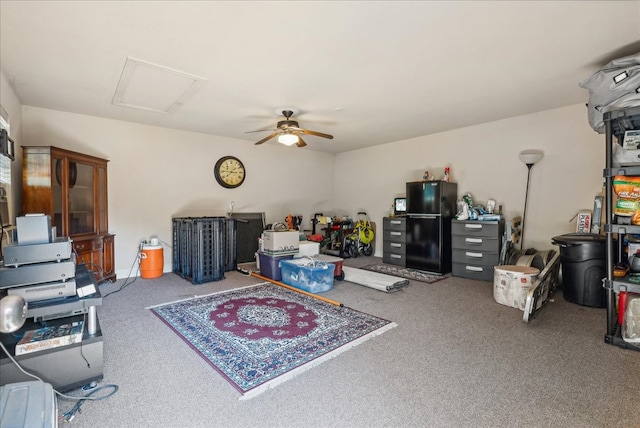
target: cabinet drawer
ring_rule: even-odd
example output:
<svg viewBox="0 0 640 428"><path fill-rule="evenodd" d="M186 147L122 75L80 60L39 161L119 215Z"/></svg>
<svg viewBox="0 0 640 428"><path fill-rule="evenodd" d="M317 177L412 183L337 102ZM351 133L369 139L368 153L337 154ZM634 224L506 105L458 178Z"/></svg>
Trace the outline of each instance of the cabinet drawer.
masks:
<svg viewBox="0 0 640 428"><path fill-rule="evenodd" d="M454 249L452 252L452 261L454 262L471 264L485 266L489 266L493 267L499 264L499 257L498 253L487 252L470 250L466 250Z"/></svg>
<svg viewBox="0 0 640 428"><path fill-rule="evenodd" d="M473 221L452 221L452 235L479 236L498 238L501 234L501 226L503 226L504 222L495 222Z"/></svg>
<svg viewBox="0 0 640 428"><path fill-rule="evenodd" d="M406 228L406 218L393 218L385 217L383 220L383 230L385 231L389 230L400 231L405 232Z"/></svg>
<svg viewBox="0 0 640 428"><path fill-rule="evenodd" d="M98 251L103 249L103 241L101 237L89 239L79 240L75 240L73 243L73 247L78 253L92 251Z"/></svg>
<svg viewBox="0 0 640 428"><path fill-rule="evenodd" d="M464 236L452 235L452 248L457 249L480 251L491 251L498 252L500 248L500 241L496 238L489 238L477 236Z"/></svg>
<svg viewBox="0 0 640 428"><path fill-rule="evenodd" d="M383 243L383 252L386 253L391 253L402 254L402 255L406 254L406 243L404 242L394 242L385 240Z"/></svg>
<svg viewBox="0 0 640 428"><path fill-rule="evenodd" d="M384 252L383 255L383 261L384 263L397 265L404 266L406 265L406 256L403 254L392 253Z"/></svg>
<svg viewBox="0 0 640 428"><path fill-rule="evenodd" d="M403 231L395 230L389 230L385 229L383 232L383 241L385 242L389 241L390 242L402 242L402 243L406 242L406 231L402 230Z"/></svg>
<svg viewBox="0 0 640 428"><path fill-rule="evenodd" d="M470 264L458 263L452 263L452 275L457 277L461 277L478 280L484 281L488 281L493 282L494 274L494 267L484 266L479 266Z"/></svg>

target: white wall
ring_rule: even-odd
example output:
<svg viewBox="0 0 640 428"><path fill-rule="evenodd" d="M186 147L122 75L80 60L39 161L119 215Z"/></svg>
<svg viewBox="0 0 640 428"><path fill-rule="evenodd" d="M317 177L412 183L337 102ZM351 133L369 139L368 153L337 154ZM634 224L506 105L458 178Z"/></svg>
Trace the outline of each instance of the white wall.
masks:
<svg viewBox="0 0 640 428"><path fill-rule="evenodd" d="M283 221L288 214L300 214L309 229L312 214L319 211L330 212L333 208L334 155L274 144L256 146L251 142L207 135L25 106L23 110L24 137L21 145L51 145L108 159L109 213L109 230L116 235L116 271L119 278L126 277L135 260L140 241L155 235L168 244L172 244L172 216L225 216L233 200L235 212L265 212L267 223ZM247 170L245 182L238 189L225 189L217 184L213 175L213 167L217 160L224 155L234 155L243 161ZM165 271L171 271L171 251L165 250Z"/></svg>
<svg viewBox="0 0 640 428"><path fill-rule="evenodd" d="M10 215L13 219L20 210L22 205L22 195L21 191L22 183L21 171L22 155L18 147L22 138L22 105L8 81L4 73L0 69L0 104L5 111L9 114L10 128L10 136L15 141L16 147L16 154L15 159L12 163L11 180L11 186L8 190L8 202Z"/></svg>
<svg viewBox="0 0 640 428"><path fill-rule="evenodd" d="M336 157L336 205L352 212L363 210L368 212L372 220L379 224L388 213L394 197L405 195L405 182L421 180L425 169L441 177L445 165L451 167L452 181L457 182L459 195L470 193L475 203L486 204L487 199L492 198L502 205L505 218L510 219L523 213L527 173L527 168L518 158L520 151L527 149L539 149L544 151L544 158L532 168L525 231L525 248L552 249L551 237L575 231L575 222L570 223L571 218L581 209L592 210L594 196L601 191L604 163L604 137L591 129L587 121L586 107L581 104L498 121L452 131L340 154ZM376 236L376 255L382 255L381 232Z"/></svg>
<svg viewBox="0 0 640 428"><path fill-rule="evenodd" d="M377 226L376 255L382 256L382 218L387 215L394 197L404 195L406 182L421 179L426 168L438 176L446 165L452 168L452 181L458 182L460 195L469 192L477 203L485 203L488 198L496 199L508 220L523 212L527 170L517 156L523 149L542 149L546 155L532 168L524 245L542 250L551 249L552 236L574 231L575 224L569 221L581 209L592 209L594 196L601 190L604 161L604 138L589 127L584 104L567 107L335 155L275 145L256 146L251 142L30 107L22 107L23 145L52 145L109 159L109 213L110 231L116 234L116 268L118 277L126 276L136 257L139 242L153 235L170 244L172 240L171 218L175 216L225 215L234 200L236 212L265 212L268 223L284 220L287 214L301 214L308 229L313 213L356 217L357 211L366 211ZM237 155L247 166L247 179L239 189L230 190L218 186L213 177L213 164L223 155ZM165 271L171 271L171 253L165 250Z"/></svg>

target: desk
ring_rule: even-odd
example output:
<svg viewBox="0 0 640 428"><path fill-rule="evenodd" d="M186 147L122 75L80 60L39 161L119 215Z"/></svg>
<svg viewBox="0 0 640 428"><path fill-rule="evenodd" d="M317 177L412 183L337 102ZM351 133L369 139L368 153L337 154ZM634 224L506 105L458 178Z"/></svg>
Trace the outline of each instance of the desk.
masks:
<svg viewBox="0 0 640 428"><path fill-rule="evenodd" d="M34 374L50 384L58 391L65 391L77 388L89 383L103 379L103 339L95 307L102 304L102 297L99 289L96 285L96 294L82 298L75 297L30 303L27 314L28 318L26 323L18 332L10 334L0 334L0 340L24 370ZM17 356L13 354L15 346L25 331L43 326L39 321L46 320L47 325L59 325L84 319L84 329L83 340L79 343ZM32 380L34 379L22 373L4 353L0 351L0 385ZM82 264L76 266L76 287L82 287L96 281L93 273Z"/></svg>

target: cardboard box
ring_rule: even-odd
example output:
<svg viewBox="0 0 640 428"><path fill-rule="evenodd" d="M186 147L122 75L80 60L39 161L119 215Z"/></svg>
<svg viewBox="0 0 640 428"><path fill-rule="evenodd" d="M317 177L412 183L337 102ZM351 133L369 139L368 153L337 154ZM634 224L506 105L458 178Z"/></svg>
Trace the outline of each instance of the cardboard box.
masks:
<svg viewBox="0 0 640 428"><path fill-rule="evenodd" d="M263 251L297 251L299 248L299 231L278 231L268 230L263 232L262 237L263 245L262 243Z"/></svg>
<svg viewBox="0 0 640 428"><path fill-rule="evenodd" d="M580 211L577 215L576 232L579 233L591 233L591 211Z"/></svg>

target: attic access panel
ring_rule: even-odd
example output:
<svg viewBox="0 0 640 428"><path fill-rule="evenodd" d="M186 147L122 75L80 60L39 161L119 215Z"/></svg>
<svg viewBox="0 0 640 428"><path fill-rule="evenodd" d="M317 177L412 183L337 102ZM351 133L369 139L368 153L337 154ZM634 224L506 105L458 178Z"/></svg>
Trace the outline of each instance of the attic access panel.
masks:
<svg viewBox="0 0 640 428"><path fill-rule="evenodd" d="M129 57L126 61L112 101L114 105L167 114L171 114L181 107L204 83L207 79L167 67Z"/></svg>

